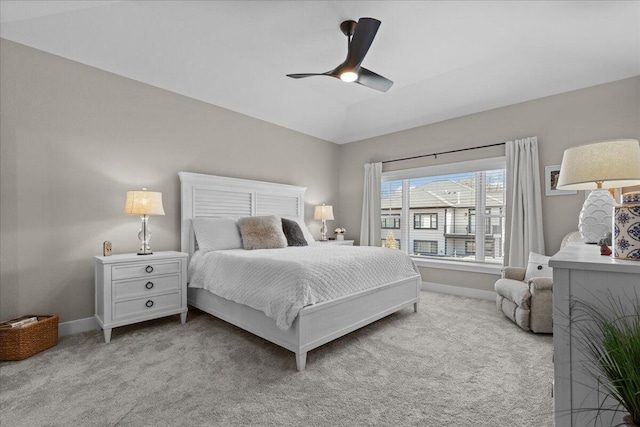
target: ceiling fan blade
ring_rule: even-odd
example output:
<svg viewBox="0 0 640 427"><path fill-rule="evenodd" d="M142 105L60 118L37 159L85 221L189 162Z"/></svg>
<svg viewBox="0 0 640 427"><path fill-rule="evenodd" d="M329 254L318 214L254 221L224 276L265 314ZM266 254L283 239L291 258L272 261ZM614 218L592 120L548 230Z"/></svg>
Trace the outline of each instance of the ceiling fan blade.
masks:
<svg viewBox="0 0 640 427"><path fill-rule="evenodd" d="M301 73L299 74L288 74L287 77L290 77L296 79L314 76L330 75L326 73Z"/></svg>
<svg viewBox="0 0 640 427"><path fill-rule="evenodd" d="M356 68L361 64L369 49L375 37L381 22L379 20L371 18L360 18L356 27L355 32L349 46L347 58L340 68L346 70L351 70Z"/></svg>
<svg viewBox="0 0 640 427"><path fill-rule="evenodd" d="M367 69L361 67L358 73L358 78L355 82L364 86L380 91L385 92L389 90L394 83L394 82Z"/></svg>

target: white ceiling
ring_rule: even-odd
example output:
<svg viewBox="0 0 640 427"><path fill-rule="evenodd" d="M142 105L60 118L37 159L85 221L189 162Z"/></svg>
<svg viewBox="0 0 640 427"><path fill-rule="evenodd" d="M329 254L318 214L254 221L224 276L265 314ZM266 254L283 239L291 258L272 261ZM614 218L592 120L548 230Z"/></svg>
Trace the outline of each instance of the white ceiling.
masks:
<svg viewBox="0 0 640 427"><path fill-rule="evenodd" d="M220 1L0 1L0 37L336 143L350 142L580 88L640 75L640 1ZM373 17L383 21L363 66L396 82L387 94L325 76L296 80L284 76L289 73L329 71L344 60L348 41L338 28L343 20Z"/></svg>

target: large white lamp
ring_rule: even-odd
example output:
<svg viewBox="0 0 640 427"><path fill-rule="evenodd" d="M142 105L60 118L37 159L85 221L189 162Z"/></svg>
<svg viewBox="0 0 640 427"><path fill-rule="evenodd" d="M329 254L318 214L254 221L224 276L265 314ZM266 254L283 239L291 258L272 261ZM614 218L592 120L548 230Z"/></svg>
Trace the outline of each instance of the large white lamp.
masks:
<svg viewBox="0 0 640 427"><path fill-rule="evenodd" d="M579 216L579 230L586 243L596 243L612 230L615 201L607 189L640 184L640 145L637 139L618 139L587 144L569 148L564 153L557 188L561 190L593 190L585 201Z"/></svg>
<svg viewBox="0 0 640 427"><path fill-rule="evenodd" d="M127 191L124 212L125 214L141 216L141 228L138 237L141 242L141 246L138 255L148 255L153 253L149 246L149 242L151 234L148 224L148 215L165 215L162 202L162 193L147 191L146 187L141 190Z"/></svg>
<svg viewBox="0 0 640 427"><path fill-rule="evenodd" d="M321 236L320 241L327 241L327 237L326 235L327 231L326 220L334 220L333 210L333 206L323 204L322 206L316 206L314 213L314 220L322 220L321 232Z"/></svg>

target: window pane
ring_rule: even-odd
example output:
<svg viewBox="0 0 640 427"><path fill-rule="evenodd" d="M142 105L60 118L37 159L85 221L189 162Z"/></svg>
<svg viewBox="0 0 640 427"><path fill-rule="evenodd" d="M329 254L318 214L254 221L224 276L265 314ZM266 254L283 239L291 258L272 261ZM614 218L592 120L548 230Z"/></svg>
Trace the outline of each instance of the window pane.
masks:
<svg viewBox="0 0 640 427"><path fill-rule="evenodd" d="M400 249L402 214L402 180L397 181L383 182L381 189L381 231L382 245L383 247L386 239L389 234L396 239L396 248Z"/></svg>
<svg viewBox="0 0 640 427"><path fill-rule="evenodd" d="M382 235L383 243L389 234L399 242L401 238L409 239L404 251L416 256L427 256L458 260L503 263L503 257L505 170L504 169L415 178L383 182L381 199ZM408 198L408 203L403 204L404 198ZM404 221L408 217L409 225ZM483 214L478 218L478 211Z"/></svg>

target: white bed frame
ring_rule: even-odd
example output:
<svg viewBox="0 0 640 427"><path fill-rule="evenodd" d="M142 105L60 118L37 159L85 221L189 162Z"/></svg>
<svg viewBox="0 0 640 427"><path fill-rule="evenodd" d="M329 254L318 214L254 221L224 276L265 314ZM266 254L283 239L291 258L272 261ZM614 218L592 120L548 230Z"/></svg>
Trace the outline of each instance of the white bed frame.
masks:
<svg viewBox="0 0 640 427"><path fill-rule="evenodd" d="M241 304L220 297L204 289L188 288L188 303L193 306L289 350L295 353L297 368L300 372L305 369L307 352L324 344L397 311L412 305L417 313L421 283L420 275L392 282L337 299L320 303L302 308L291 327L285 331L278 328L274 320L268 317L262 312ZM191 225L191 219L197 217L276 215L304 221L304 194L307 188L289 185L183 172L179 172L181 187L181 248L191 256L195 249L195 238Z"/></svg>

